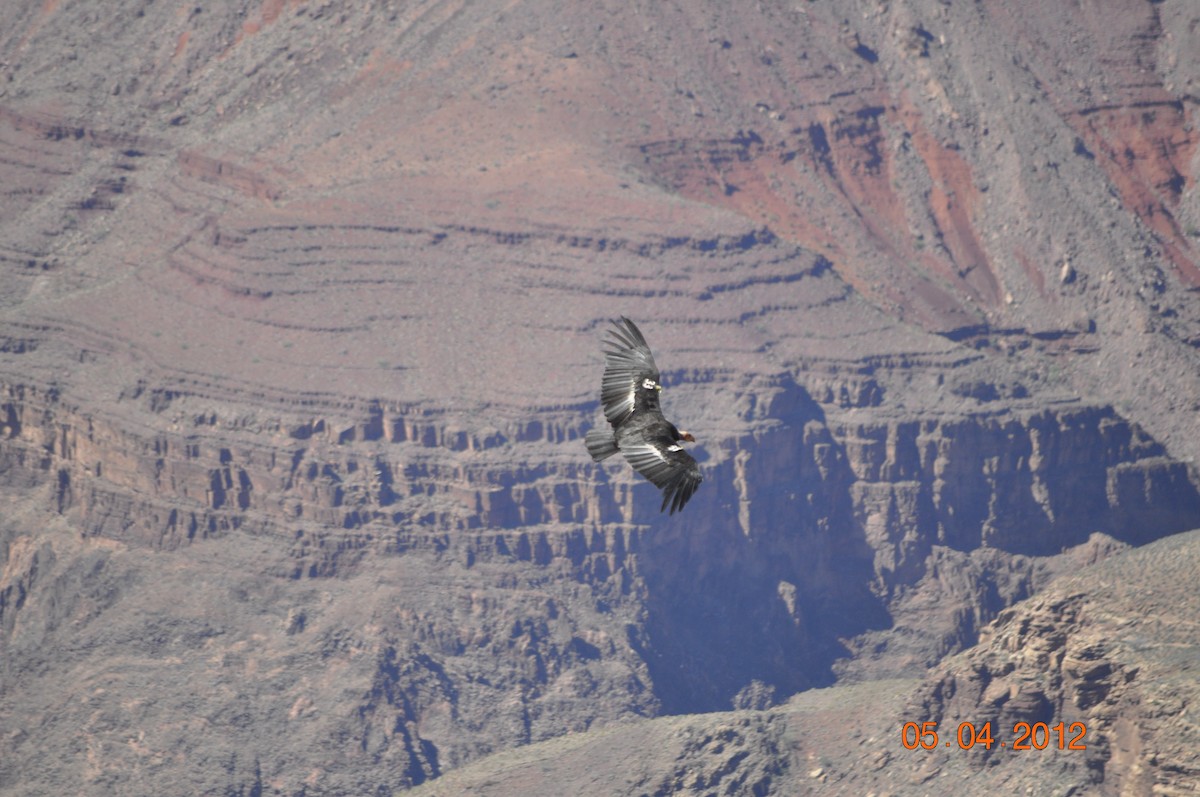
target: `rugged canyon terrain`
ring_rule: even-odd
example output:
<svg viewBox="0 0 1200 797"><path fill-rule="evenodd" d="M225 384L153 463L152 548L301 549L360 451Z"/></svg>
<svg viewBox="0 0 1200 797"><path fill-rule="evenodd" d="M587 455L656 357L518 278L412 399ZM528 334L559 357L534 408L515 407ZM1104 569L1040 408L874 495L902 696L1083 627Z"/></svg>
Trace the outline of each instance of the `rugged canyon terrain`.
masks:
<svg viewBox="0 0 1200 797"><path fill-rule="evenodd" d="M964 777L1001 794L1191 794L1199 787L1196 574L1200 557L1200 154L1200 8L1186 0L641 3L84 2L13 2L0 15L0 794L959 794ZM657 491L619 462L592 463L581 439L598 422L603 332L620 313L639 322L663 370L665 412L694 433L706 482L680 515L660 515ZM1041 749L1012 749L1020 723L1064 731ZM966 723L990 727L996 746L959 749ZM937 723L938 744L916 744L905 724Z"/></svg>

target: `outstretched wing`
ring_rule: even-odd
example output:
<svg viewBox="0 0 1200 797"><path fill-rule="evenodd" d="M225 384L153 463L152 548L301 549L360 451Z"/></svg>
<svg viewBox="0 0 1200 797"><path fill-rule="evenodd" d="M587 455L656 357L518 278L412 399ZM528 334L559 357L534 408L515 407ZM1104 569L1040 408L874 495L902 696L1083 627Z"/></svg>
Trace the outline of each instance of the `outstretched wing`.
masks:
<svg viewBox="0 0 1200 797"><path fill-rule="evenodd" d="M665 511L670 504L670 515L682 509L701 483L703 478L696 460L676 443L666 444L661 440L634 444L622 444L621 451L634 469L663 491L663 501L660 511Z"/></svg>
<svg viewBox="0 0 1200 797"><path fill-rule="evenodd" d="M623 316L620 322L614 322L614 329L610 330L605 351L606 363L602 381L601 399L606 418L612 426L617 427L635 413L658 409L658 390L654 388L647 389L643 386L647 378L657 384L660 376L647 343L641 332L631 320Z"/></svg>

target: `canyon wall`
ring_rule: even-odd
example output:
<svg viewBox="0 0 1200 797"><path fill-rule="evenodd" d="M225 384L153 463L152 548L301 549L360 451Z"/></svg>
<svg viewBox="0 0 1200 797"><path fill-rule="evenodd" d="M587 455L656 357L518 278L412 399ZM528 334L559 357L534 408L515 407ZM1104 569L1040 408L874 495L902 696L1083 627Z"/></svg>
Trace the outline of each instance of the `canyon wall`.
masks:
<svg viewBox="0 0 1200 797"><path fill-rule="evenodd" d="M15 2L0 38L0 667L0 790L326 794L398 792L495 753L661 715L712 710L785 711L795 697L891 677L915 678L1011 631L1016 609L1067 571L1200 524L1195 459L1200 453L1195 97L1200 78L1188 35L1200 13L1181 0L1119 0L1102 19L1088 5L860 1L731 7L690 3L545 4L219 2L179 7L128 0L101 11L86 4ZM610 320L623 313L642 325L662 366L668 417L693 431L705 482L683 514L661 516L656 491L619 462L590 463L580 439L596 423L601 341ZM749 744L753 782L768 791L796 760L778 720L683 745L682 762ZM809 742L813 781L830 780L848 753ZM932 670L975 702L1005 703L962 671ZM972 710L936 695L913 705L942 717ZM873 710L839 719L848 745ZM1087 615L1055 616L1069 641ZM1120 746L1110 746L1092 769L1112 773ZM696 784L681 773L645 783Z"/></svg>

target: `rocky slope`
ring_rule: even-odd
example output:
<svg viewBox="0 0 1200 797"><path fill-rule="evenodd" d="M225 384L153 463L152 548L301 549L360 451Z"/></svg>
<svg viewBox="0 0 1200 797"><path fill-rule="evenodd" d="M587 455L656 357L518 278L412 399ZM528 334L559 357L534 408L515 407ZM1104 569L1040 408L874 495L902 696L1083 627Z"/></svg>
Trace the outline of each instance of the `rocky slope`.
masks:
<svg viewBox="0 0 1200 797"><path fill-rule="evenodd" d="M666 794L915 795L956 793L968 779L974 792L1053 795L1190 794L1199 776L1194 753L1198 729L1187 708L1196 698L1197 638L1192 624L1177 619L1198 608L1190 577L1200 563L1200 532L1191 532L1127 551L1058 580L1045 591L1004 611L983 633L976 648L944 660L920 681L882 680L807 691L774 708L623 723L491 756L415 790L414 795L496 794ZM907 745L901 740L907 723L934 725L907 731ZM990 722L992 744L986 748L981 730Z"/></svg>
<svg viewBox="0 0 1200 797"><path fill-rule="evenodd" d="M1017 723L1057 725L1062 720L1071 734L1062 750L1052 730L1050 744L1031 736L1031 753L1046 753L1037 764L1060 781L1074 781L1075 790L1101 794L1188 793L1200 778L1194 751L1199 730L1187 707L1196 699L1197 638L1193 620L1198 598L1191 582L1197 563L1194 532L1125 553L1051 585L1045 592L1002 613L982 634L978 647L938 664L905 709L953 730L962 721L987 722L1006 733ZM1006 769L1007 785L1034 781L1011 764L1023 751L993 749L972 749L955 767ZM929 764L948 757L938 750Z"/></svg>
<svg viewBox="0 0 1200 797"><path fill-rule="evenodd" d="M751 11L656 3L563 9L532 1L502 9L442 2L354 7L273 1L189 6L15 3L0 39L0 479L9 511L0 521L0 790L146 792L328 794L400 792L492 754L644 717L766 707L812 688L871 681L916 677L978 641L981 628L1078 565L1200 525L1194 458L1200 452L1194 106L1198 66L1187 36L1197 14L1183 2L1126 2L1111 20L1028 2L763 6ZM665 370L667 412L696 433L706 482L683 516L660 517L654 490L618 463L591 464L579 440L598 419L599 339L619 312L640 322ZM714 719L664 718L657 727L730 727L679 743L682 757L720 768L719 748L745 753L733 789L777 788L781 720L740 714ZM631 781L668 792L696 785L690 763L674 775ZM867 723L867 710L838 719L847 734Z"/></svg>

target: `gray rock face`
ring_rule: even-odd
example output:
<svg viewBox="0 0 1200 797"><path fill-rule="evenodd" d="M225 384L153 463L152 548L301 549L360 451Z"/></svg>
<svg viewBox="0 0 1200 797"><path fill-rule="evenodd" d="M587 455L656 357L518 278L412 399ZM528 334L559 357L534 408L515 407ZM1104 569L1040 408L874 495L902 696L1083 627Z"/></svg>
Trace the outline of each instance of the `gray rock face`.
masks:
<svg viewBox="0 0 1200 797"><path fill-rule="evenodd" d="M416 789L414 795L499 794L555 794L564 789L584 795L679 793L699 789L751 794L951 794L965 782L985 792L1069 794L1186 793L1196 779L1195 730L1186 708L1195 698L1198 682L1186 671L1195 663L1196 641L1191 625L1170 618L1195 607L1195 592L1187 578L1196 568L1199 532L1191 531L1083 567L1001 614L973 649L948 657L919 680L873 680L802 692L781 705L762 710L678 716L615 725L493 755ZM597 779L596 769L617 776Z"/></svg>
<svg viewBox="0 0 1200 797"><path fill-rule="evenodd" d="M912 696L909 711L952 729L969 716L978 728L990 721L1011 747L1017 741L1009 731L1020 723L1049 726L1028 739L1027 748L1047 751L1056 779L1113 794L1133 792L1168 793L1189 788L1200 774L1192 746L1198 734L1184 707L1195 697L1196 681L1183 673L1192 668L1197 652L1195 635L1183 619L1197 607L1189 577L1196 563L1195 532L1132 551L1053 584L1043 593L1005 612L982 634L977 648L942 662ZM962 758L972 767L1004 765L1005 751L997 745ZM1008 765L1008 777L1016 777L1016 768ZM1062 744L1057 724L1064 723Z"/></svg>
<svg viewBox="0 0 1200 797"><path fill-rule="evenodd" d="M676 734L664 758L645 763L616 794L704 789L760 794L837 781L847 744L870 746L877 785L912 773L869 735L884 677L975 684L961 667L981 638L991 645L1061 573L1200 524L1195 472L1200 365L1191 104L1196 65L1181 34L1197 20L1183 4L1129 2L1099 28L1083 11L1028 2L715 9L706 6L466 7L199 6L14 4L0 42L0 567L0 790L15 793L381 794L403 790L544 741L573 756L615 726ZM592 464L581 438L597 422L601 331L619 313L638 320L664 369L666 413L695 433L706 482L681 516L661 517L655 491L620 463ZM1068 641L1090 633L1086 612L1054 615L1061 634L1019 638L1067 662L1031 703L964 686L958 704L922 693L921 712L949 717L985 704L1028 717L1068 702L1123 734L1122 661ZM1094 783L1126 783L1130 747L1108 746L1089 758ZM788 723L809 710L842 729L822 743ZM821 695L859 684L841 717Z"/></svg>

